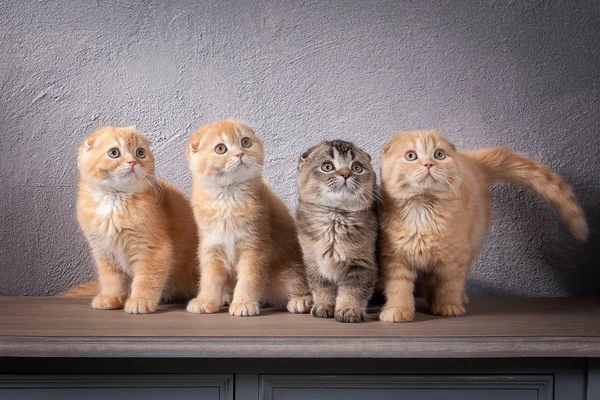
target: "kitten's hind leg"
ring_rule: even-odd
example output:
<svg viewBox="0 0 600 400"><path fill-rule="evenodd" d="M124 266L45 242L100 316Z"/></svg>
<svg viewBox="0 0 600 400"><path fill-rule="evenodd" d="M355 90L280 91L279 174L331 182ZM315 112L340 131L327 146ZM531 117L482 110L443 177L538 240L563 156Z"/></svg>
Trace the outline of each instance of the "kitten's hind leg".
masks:
<svg viewBox="0 0 600 400"><path fill-rule="evenodd" d="M216 313L223 304L230 275L220 253L215 249L207 249L200 252L201 258L200 263L201 267L200 282L200 290L198 296L190 301L187 306L187 311L191 313Z"/></svg>
<svg viewBox="0 0 600 400"><path fill-rule="evenodd" d="M372 297L377 277L377 266L365 261L352 264L349 268L346 276L340 283L336 300L335 317L337 321L341 322L352 323L363 322L368 302Z"/></svg>
<svg viewBox="0 0 600 400"><path fill-rule="evenodd" d="M466 284L465 287L463 289L462 297L462 301L463 305L468 304L469 300L466 289Z"/></svg>
<svg viewBox="0 0 600 400"><path fill-rule="evenodd" d="M268 301L275 305L279 304L291 313L305 313L309 312L312 304L312 295L308 286L307 280L304 274L306 269L302 263L294 262L289 262L284 265L270 283L268 292L271 294Z"/></svg>
<svg viewBox="0 0 600 400"><path fill-rule="evenodd" d="M128 293L128 285L129 277L116 265L106 257L102 255L94 253L94 257L97 267L99 276L100 292L92 301L92 307L95 309L118 309L123 307Z"/></svg>
<svg viewBox="0 0 600 400"><path fill-rule="evenodd" d="M287 298L291 299L287 302L287 310L292 313L306 313L310 311L312 304L312 295L309 288L305 274L305 267L302 263L292 265L289 270L289 279L287 279Z"/></svg>

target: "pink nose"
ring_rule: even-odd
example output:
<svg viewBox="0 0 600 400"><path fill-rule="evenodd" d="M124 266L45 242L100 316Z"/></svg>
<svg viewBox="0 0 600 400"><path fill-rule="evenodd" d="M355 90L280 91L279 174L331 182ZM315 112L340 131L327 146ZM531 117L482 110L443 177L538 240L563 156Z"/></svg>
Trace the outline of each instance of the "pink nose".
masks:
<svg viewBox="0 0 600 400"><path fill-rule="evenodd" d="M423 165L428 169L428 170L432 168L433 166L433 164L431 163L427 163Z"/></svg>
<svg viewBox="0 0 600 400"><path fill-rule="evenodd" d="M138 163L134 160L129 161L127 163L132 167L133 167Z"/></svg>
<svg viewBox="0 0 600 400"><path fill-rule="evenodd" d="M241 160L244 155L244 153L242 152L239 153L235 155L237 157Z"/></svg>

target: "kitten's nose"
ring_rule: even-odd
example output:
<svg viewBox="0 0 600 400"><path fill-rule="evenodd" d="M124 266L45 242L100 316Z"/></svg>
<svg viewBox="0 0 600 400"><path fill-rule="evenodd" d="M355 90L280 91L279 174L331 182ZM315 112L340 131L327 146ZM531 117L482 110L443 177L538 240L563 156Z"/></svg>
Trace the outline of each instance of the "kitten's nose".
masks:
<svg viewBox="0 0 600 400"><path fill-rule="evenodd" d="M350 177L351 173L350 172L347 168L345 168L339 171L338 170L338 175L342 177L346 180Z"/></svg>
<svg viewBox="0 0 600 400"><path fill-rule="evenodd" d="M135 160L131 160L126 163L128 164L132 167L133 167L138 163Z"/></svg>
<svg viewBox="0 0 600 400"><path fill-rule="evenodd" d="M239 158L241 160L243 158L244 154L245 153L241 152L235 155L235 156Z"/></svg>
<svg viewBox="0 0 600 400"><path fill-rule="evenodd" d="M425 163L424 165L429 171L433 166L435 164L431 163Z"/></svg>

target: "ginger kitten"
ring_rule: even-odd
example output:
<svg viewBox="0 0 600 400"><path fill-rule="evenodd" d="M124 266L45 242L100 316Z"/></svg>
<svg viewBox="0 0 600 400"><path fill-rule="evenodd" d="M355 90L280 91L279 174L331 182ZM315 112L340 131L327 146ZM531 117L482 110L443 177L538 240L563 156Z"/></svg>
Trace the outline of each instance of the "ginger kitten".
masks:
<svg viewBox="0 0 600 400"><path fill-rule="evenodd" d="M322 143L310 149L300 157L297 179L299 202L296 214L299 238L302 248L308 276L313 295L314 305L311 312L313 316L323 318L335 317L339 322L363 322L368 302L373 293L378 273L375 254L377 234L377 217L375 209L376 189L376 175L371 164L371 156L350 142L337 140Z"/></svg>
<svg viewBox="0 0 600 400"><path fill-rule="evenodd" d="M383 202L380 213L381 258L382 275L387 302L380 315L381 320L387 322L411 321L415 311L413 291L414 282L419 272L423 277L423 288L433 314L445 316L465 314L464 304L468 301L465 289L465 282L470 267L481 248L489 225L491 210L490 184L498 180L503 180L535 190L554 207L573 235L580 240L587 240L588 228L583 213L569 186L558 176L532 159L502 148L494 148L471 151L457 151L454 145L435 131L398 132L384 148L382 154L382 192Z"/></svg>
<svg viewBox="0 0 600 400"><path fill-rule="evenodd" d="M190 205L184 195L170 185L157 179L154 175L154 158L150 148L150 142L133 127L112 127L108 126L95 132L80 145L78 158L79 182L77 206L77 219L89 243L98 269L100 292L93 300L92 307L96 309L114 309L123 307L127 313L150 313L155 311L160 300L190 299L194 295L198 282L196 247L198 241L197 230ZM93 290L93 286L85 283L82 289ZM75 294L79 291L77 287L67 291Z"/></svg>
<svg viewBox="0 0 600 400"><path fill-rule="evenodd" d="M189 302L187 310L193 313L215 313L223 304L230 303L229 311L232 316L253 316L259 314L260 303L268 303L277 307L286 306L288 311L295 313L307 312L310 306L310 294L303 271L301 252L297 239L294 221L285 205L269 188L262 178L264 158L263 144L251 127L233 118L204 125L191 136L186 153L193 178L192 203L201 238L198 251L200 259L201 281L198 297Z"/></svg>

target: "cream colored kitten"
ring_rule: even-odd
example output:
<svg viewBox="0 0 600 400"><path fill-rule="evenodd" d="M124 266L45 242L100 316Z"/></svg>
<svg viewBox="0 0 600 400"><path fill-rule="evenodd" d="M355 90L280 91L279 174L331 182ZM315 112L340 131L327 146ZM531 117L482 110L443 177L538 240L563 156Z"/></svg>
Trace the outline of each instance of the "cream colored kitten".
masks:
<svg viewBox="0 0 600 400"><path fill-rule="evenodd" d="M89 283L76 287L62 295L69 296L96 295L91 306L97 309L112 309L124 307L127 313L150 313L155 311L159 301L186 300L192 297L198 284L196 247L198 238L191 208L185 196L172 186L154 177L154 157L150 149L150 142L133 127L105 127L95 132L84 141L79 150L78 164L79 170L79 190L77 204L77 218L91 249L99 273L99 286Z"/></svg>
<svg viewBox="0 0 600 400"><path fill-rule="evenodd" d="M205 125L193 134L186 152L193 178L192 203L197 223L201 233L201 240L198 252L200 257L201 281L199 295L188 304L188 311L195 313L213 313L230 300L229 313L235 316L251 316L259 314L260 303L264 302L277 306L286 306L289 312L308 313L311 301L310 292L305 278L300 248L297 239L294 221L285 205L269 188L261 176L264 159L263 145L250 126L231 118Z"/></svg>
<svg viewBox="0 0 600 400"><path fill-rule="evenodd" d="M457 151L454 145L435 131L400 132L384 148L382 154L382 190L383 202L380 213L381 267L387 302L380 315L381 320L387 322L411 321L415 311L413 288L418 274L423 275L424 289L433 314L447 316L464 314L466 301L465 281L471 265L480 251L489 225L491 210L490 185L496 180L504 180L533 189L554 207L575 237L585 241L588 234L588 227L582 211L569 186L558 176L532 159L501 148L483 149L476 151Z"/></svg>

